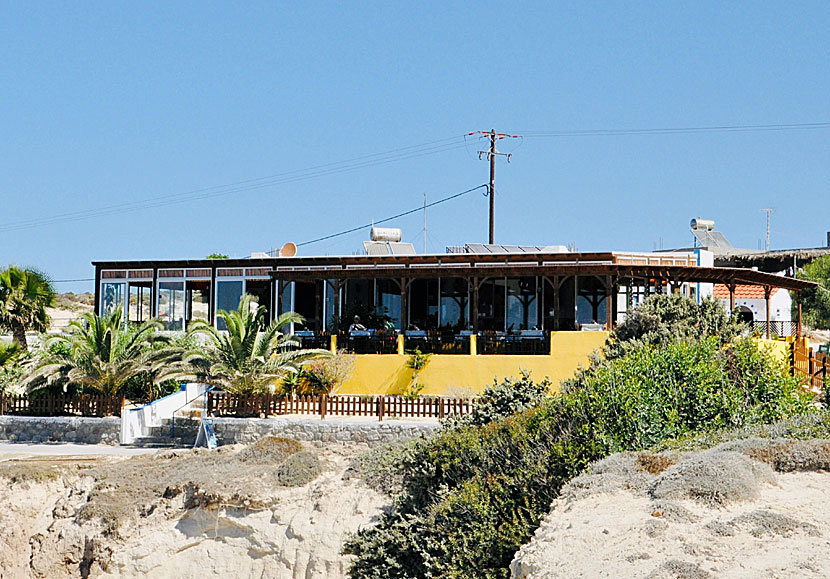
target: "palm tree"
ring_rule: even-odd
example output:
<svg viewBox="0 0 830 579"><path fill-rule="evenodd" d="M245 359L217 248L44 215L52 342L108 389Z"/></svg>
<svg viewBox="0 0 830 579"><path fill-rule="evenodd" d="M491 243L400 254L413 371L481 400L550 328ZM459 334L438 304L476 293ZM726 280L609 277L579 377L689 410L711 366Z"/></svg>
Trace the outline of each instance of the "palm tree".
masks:
<svg viewBox="0 0 830 579"><path fill-rule="evenodd" d="M11 266L0 272L0 327L10 330L23 351L27 351L26 331L31 330L45 332L48 328L50 321L46 312L46 308L54 303L56 293L49 279L43 274L31 268L21 268L14 266Z"/></svg>
<svg viewBox="0 0 830 579"><path fill-rule="evenodd" d="M227 331L220 331L203 320L195 320L188 329L188 334L203 336L207 342L207 347L190 349L183 357L183 366L199 381L219 386L232 393L254 393L273 392L287 374L299 372L307 361L332 355L326 350L312 350L292 349L300 344L293 335L281 333L281 329L291 323L303 323L303 317L293 312L284 313L266 327L267 308L252 306L252 296L245 294L241 298L238 310L230 312L221 311L216 314L225 321Z"/></svg>
<svg viewBox="0 0 830 579"><path fill-rule="evenodd" d="M170 353L151 349L152 345L169 339L157 333L163 325L159 319L148 320L136 327L126 328L122 322L122 310L118 309L103 317L87 312L69 324L66 333L52 336L46 340L44 353L22 380L31 391L50 385L55 379L64 378L70 384L91 388L105 394L117 394L121 392L129 380L141 373L151 373L157 381L166 378L156 371L155 362L165 354L169 357Z"/></svg>

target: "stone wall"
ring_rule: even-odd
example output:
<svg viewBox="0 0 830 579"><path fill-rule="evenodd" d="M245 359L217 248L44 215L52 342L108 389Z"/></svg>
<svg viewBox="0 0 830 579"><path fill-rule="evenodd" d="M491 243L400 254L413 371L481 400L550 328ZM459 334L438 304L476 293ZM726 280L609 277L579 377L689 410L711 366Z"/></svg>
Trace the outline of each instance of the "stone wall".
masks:
<svg viewBox="0 0 830 579"><path fill-rule="evenodd" d="M97 418L69 417L39 417L17 416L0 416L0 442L66 442L88 444L98 444L117 445L119 440L120 424L120 418L116 417Z"/></svg>
<svg viewBox="0 0 830 579"><path fill-rule="evenodd" d="M314 444L319 446L329 442L357 443L372 446L388 442L402 441L431 434L438 426L438 422L390 420L385 421L367 420L363 421L334 418L323 420L316 418L289 418L214 418L214 425L218 444L249 443L267 435L284 437ZM99 418L0 416L0 442L58 442L115 445L119 443L120 417ZM178 442L186 446L191 445L195 439L199 424L198 420L177 419L176 428L179 438Z"/></svg>
<svg viewBox="0 0 830 579"><path fill-rule="evenodd" d="M213 422L218 444L248 443L268 435L284 437L319 445L330 442L358 443L373 446L388 442L402 441L430 434L439 427L438 422L423 422L391 420L387 421L363 421L334 418L328 419L275 418L263 419L216 418Z"/></svg>

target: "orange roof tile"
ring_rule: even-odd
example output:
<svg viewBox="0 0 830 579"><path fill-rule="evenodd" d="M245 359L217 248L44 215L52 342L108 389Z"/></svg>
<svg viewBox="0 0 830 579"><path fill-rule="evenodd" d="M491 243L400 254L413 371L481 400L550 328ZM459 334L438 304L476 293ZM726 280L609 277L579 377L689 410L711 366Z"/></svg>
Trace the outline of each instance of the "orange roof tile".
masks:
<svg viewBox="0 0 830 579"><path fill-rule="evenodd" d="M737 285L734 294L734 299L765 299L764 290L763 286ZM715 284L713 291L713 297L717 299L729 299L729 291L727 286L723 284ZM781 290L779 288L774 288L771 297Z"/></svg>

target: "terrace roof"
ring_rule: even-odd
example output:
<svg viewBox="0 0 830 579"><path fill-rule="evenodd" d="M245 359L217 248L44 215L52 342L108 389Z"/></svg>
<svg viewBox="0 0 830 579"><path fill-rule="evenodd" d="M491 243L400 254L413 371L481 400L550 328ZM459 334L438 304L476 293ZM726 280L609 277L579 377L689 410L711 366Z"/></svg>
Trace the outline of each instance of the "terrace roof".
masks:
<svg viewBox="0 0 830 579"><path fill-rule="evenodd" d="M701 267L689 264L689 253L675 253L588 252L584 253L455 254L376 256L316 256L304 257L206 260L96 261L92 264L99 269L229 267L248 267L271 268L271 278L298 280L361 278L491 277L498 276L561 276L584 275L610 276L618 278L659 279L670 281L722 283L728 285L756 285L798 290L815 287L816 283L742 268L724 267Z"/></svg>

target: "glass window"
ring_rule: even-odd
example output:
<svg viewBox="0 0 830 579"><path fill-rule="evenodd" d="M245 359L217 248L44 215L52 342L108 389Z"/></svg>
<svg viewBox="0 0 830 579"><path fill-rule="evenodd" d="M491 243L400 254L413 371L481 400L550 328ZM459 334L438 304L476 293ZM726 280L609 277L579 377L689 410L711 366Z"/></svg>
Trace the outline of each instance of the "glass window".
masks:
<svg viewBox="0 0 830 579"><path fill-rule="evenodd" d="M442 278L440 281L440 324L442 328L458 331L468 329L469 323L469 309L470 305L469 300L470 296L467 281L462 278Z"/></svg>
<svg viewBox="0 0 830 579"><path fill-rule="evenodd" d="M332 332L337 332L336 294L336 286L334 280L327 280L324 286L324 313L325 331Z"/></svg>
<svg viewBox="0 0 830 579"><path fill-rule="evenodd" d="M304 329L313 330L317 330L317 311L318 305L317 298L318 284L323 282L306 281L302 282L294 282L294 311L305 318L305 323L302 328L294 328L297 330Z"/></svg>
<svg viewBox="0 0 830 579"><path fill-rule="evenodd" d="M247 280L245 286L245 292L251 295L257 306L265 306L267 311L266 319L266 323L270 323L271 303L271 292L272 282L269 280Z"/></svg>
<svg viewBox="0 0 830 579"><path fill-rule="evenodd" d="M166 330L175 331L180 331L184 329L184 308L185 304L184 285L184 281L160 281L158 285L159 289L158 316L162 321Z"/></svg>
<svg viewBox="0 0 830 579"><path fill-rule="evenodd" d="M606 320L606 307L605 303L606 291L604 284L594 276L577 276L577 302L576 315L578 324L596 323L605 324Z"/></svg>
<svg viewBox="0 0 830 579"><path fill-rule="evenodd" d="M375 286L376 290L375 297L375 303L376 313L379 317L391 319L394 324L396 329L401 329L401 296L400 285L394 281L389 279L377 279Z"/></svg>
<svg viewBox="0 0 830 579"><path fill-rule="evenodd" d="M479 287L479 330L486 331L498 331L503 332L505 328L505 278L487 279L481 283Z"/></svg>
<svg viewBox="0 0 830 579"><path fill-rule="evenodd" d="M125 294L126 284L123 282L102 282L101 315L109 315L115 310L123 308L125 299Z"/></svg>
<svg viewBox="0 0 830 579"><path fill-rule="evenodd" d="M243 280L236 281L217 281L217 294L216 312L223 311L234 311L238 309L241 297L243 293ZM216 327L221 330L227 330L226 322L217 315L216 320Z"/></svg>
<svg viewBox="0 0 830 579"><path fill-rule="evenodd" d="M412 281L409 287L409 296L408 300L409 310L409 325L411 329L430 330L438 328L438 316L439 308L438 283L438 279L417 279Z"/></svg>
<svg viewBox="0 0 830 579"><path fill-rule="evenodd" d="M192 320L196 319L209 320L210 306L210 281L190 281L189 279L186 283L187 301L187 305L186 320L188 324Z"/></svg>
<svg viewBox="0 0 830 579"><path fill-rule="evenodd" d="M129 282L129 289L128 320L135 323L140 323L150 319L152 296L152 281L144 282Z"/></svg>
<svg viewBox="0 0 830 579"><path fill-rule="evenodd" d="M538 304L537 281L535 277L524 277L520 278L507 278L507 331L514 332L522 330L538 329Z"/></svg>

